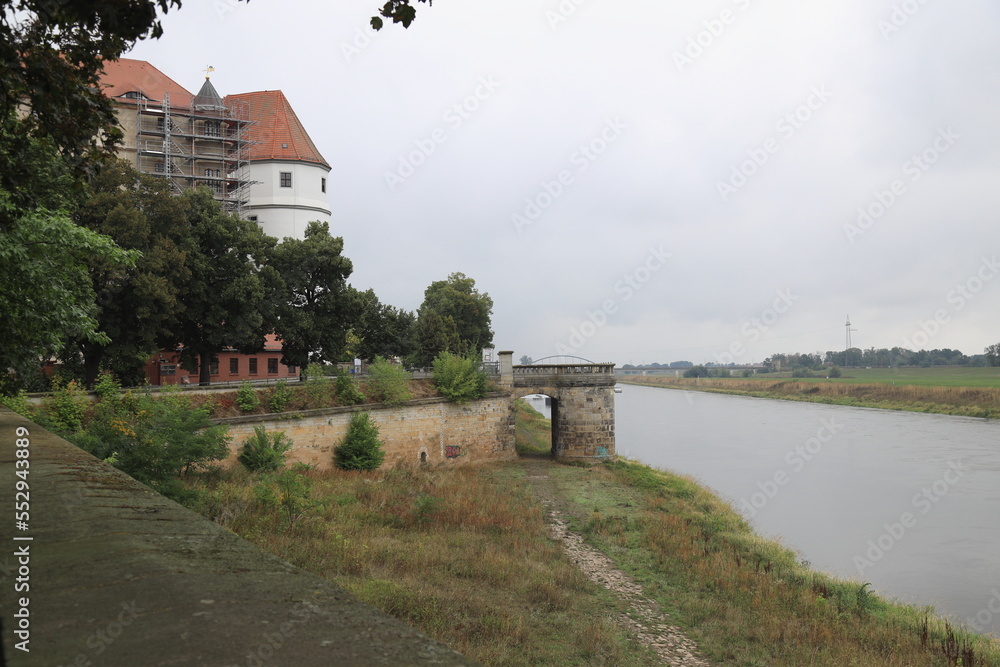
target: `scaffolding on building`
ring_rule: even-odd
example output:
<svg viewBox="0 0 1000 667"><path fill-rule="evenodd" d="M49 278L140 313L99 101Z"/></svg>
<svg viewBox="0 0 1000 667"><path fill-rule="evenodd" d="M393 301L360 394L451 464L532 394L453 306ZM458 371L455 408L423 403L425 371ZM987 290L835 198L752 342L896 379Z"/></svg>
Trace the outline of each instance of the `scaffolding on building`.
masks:
<svg viewBox="0 0 1000 667"><path fill-rule="evenodd" d="M136 137L136 167L141 173L167 178L173 191L178 193L186 189L202 186L208 187L225 210L241 216L248 200L250 187L255 183L250 178L250 128L256 122L250 119L249 104L235 99L226 104L217 98L215 102L193 95L188 105L172 105L169 93L164 93L162 103L144 97L137 100Z"/></svg>

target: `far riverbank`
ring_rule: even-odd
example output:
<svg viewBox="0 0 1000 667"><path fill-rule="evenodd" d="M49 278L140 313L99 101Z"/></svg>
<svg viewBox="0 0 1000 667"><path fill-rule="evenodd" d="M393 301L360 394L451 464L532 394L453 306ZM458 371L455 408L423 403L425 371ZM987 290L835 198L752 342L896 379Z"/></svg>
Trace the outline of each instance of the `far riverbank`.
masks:
<svg viewBox="0 0 1000 667"><path fill-rule="evenodd" d="M882 383L860 384L790 380L786 379L689 378L632 376L618 378L619 383L626 384L767 398L896 410L986 418L1000 418L1000 387L987 387L895 385Z"/></svg>

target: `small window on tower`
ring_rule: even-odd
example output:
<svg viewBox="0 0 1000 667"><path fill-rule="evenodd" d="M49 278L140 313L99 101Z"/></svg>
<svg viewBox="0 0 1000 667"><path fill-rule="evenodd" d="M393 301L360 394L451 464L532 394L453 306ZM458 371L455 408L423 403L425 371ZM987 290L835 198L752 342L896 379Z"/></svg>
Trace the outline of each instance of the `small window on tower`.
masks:
<svg viewBox="0 0 1000 667"><path fill-rule="evenodd" d="M321 191L326 194L326 179L325 177L321 177Z"/></svg>
<svg viewBox="0 0 1000 667"><path fill-rule="evenodd" d="M164 171L164 166L163 162L159 162L155 163L154 168L156 173L163 173Z"/></svg>
<svg viewBox="0 0 1000 667"><path fill-rule="evenodd" d="M292 172L280 172L280 187L292 187Z"/></svg>

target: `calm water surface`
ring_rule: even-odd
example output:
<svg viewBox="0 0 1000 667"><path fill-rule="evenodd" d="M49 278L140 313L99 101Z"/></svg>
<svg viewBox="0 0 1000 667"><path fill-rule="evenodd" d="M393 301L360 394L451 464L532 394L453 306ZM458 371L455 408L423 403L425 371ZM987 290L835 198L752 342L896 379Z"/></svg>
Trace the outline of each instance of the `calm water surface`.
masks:
<svg viewBox="0 0 1000 667"><path fill-rule="evenodd" d="M779 538L818 569L870 583L879 591L908 602L930 605L980 631L1000 635L1000 422L966 418L740 397L625 385L616 398L617 453L658 467L693 476L739 507L761 534Z"/></svg>

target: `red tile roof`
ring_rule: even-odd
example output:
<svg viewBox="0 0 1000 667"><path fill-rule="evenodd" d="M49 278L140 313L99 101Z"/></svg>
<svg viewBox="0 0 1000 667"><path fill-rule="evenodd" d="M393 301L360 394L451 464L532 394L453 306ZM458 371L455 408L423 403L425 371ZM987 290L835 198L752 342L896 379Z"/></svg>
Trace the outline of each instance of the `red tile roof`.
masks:
<svg viewBox="0 0 1000 667"><path fill-rule="evenodd" d="M161 101L164 93L170 93L172 106L188 107L191 103L192 93L184 88L146 61L122 58L117 60L105 62L102 81L105 86L105 94L111 98L117 98L129 92L139 92L151 100Z"/></svg>
<svg viewBox="0 0 1000 667"><path fill-rule="evenodd" d="M330 166L322 156L299 120L287 99L280 90L244 93L226 96L225 101L228 106L235 101L247 102L249 109L249 118L257 122L250 127L249 138L255 142L250 148L250 157L251 161L262 160L289 160L313 162L329 168Z"/></svg>

